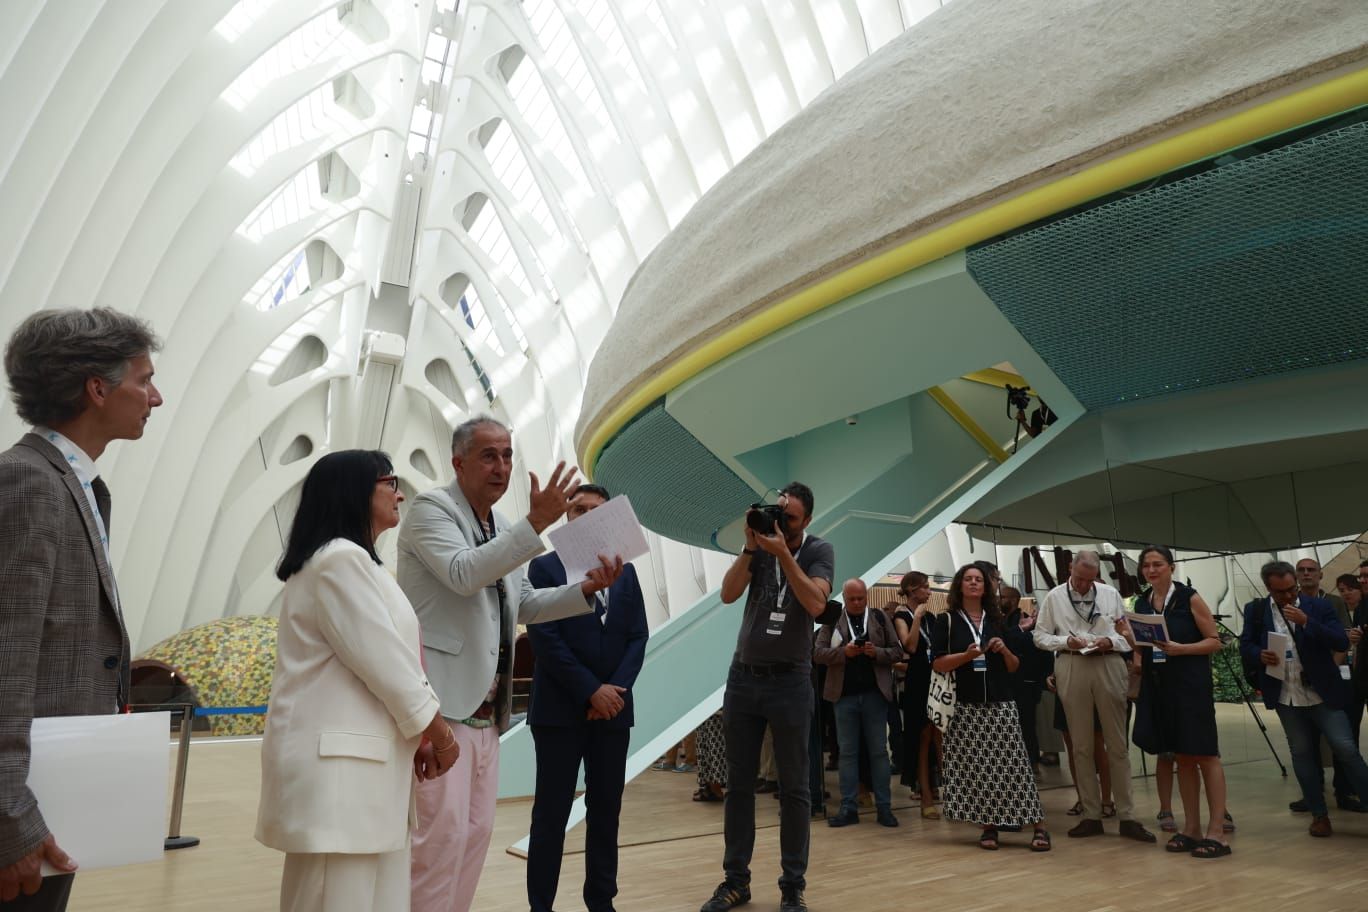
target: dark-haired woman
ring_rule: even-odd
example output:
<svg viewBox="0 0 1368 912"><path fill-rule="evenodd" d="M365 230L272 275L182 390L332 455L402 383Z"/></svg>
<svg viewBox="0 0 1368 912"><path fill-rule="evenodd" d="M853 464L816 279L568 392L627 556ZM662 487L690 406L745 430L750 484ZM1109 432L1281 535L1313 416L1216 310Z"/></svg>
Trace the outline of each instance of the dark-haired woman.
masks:
<svg viewBox="0 0 1368 912"><path fill-rule="evenodd" d="M1138 558L1140 573L1151 586L1148 595L1136 601L1135 613L1162 615L1169 640L1135 650L1134 634L1123 617L1116 627L1130 642L1143 668L1133 735L1134 743L1148 754L1176 754L1179 790L1185 815L1184 827L1167 842L1166 849L1200 858L1222 857L1231 853L1227 835L1226 781L1219 755L1210 656L1222 646L1210 609L1194 589L1173 580L1174 557L1167 547L1151 545L1142 550ZM1205 834L1201 826L1200 789L1205 783L1209 815Z"/></svg>
<svg viewBox="0 0 1368 912"><path fill-rule="evenodd" d="M1004 638L1004 620L982 569L972 564L960 568L951 582L947 610L933 627L934 671L955 674L956 707L944 738L944 814L947 819L973 822L982 827L979 844L984 849L997 850L999 828L1032 826L1034 831L1030 846L1033 851L1048 851L1052 845L1021 733L1011 679L1020 662Z"/></svg>
<svg viewBox="0 0 1368 912"><path fill-rule="evenodd" d="M399 524L400 493L388 456L377 451L348 450L325 455L309 471L277 576L285 582L274 676L262 753L262 785L256 839L286 853L281 892L281 909L296 912L385 912L409 909L409 822L413 806L415 776L432 779L450 769L460 751L421 666L418 622L411 605L380 561L374 546L378 534Z"/></svg>
<svg viewBox="0 0 1368 912"><path fill-rule="evenodd" d="M912 570L902 577L899 588L908 603L894 613L893 618L896 632L905 653L907 670L901 700L903 716L903 768L900 782L911 787L921 806L921 816L926 819L940 819L940 813L935 806L935 794L931 772L932 760L938 758L941 745L941 733L927 718L927 707L931 670L931 655L929 629L932 616L927 609L930 597L930 581L926 574Z"/></svg>

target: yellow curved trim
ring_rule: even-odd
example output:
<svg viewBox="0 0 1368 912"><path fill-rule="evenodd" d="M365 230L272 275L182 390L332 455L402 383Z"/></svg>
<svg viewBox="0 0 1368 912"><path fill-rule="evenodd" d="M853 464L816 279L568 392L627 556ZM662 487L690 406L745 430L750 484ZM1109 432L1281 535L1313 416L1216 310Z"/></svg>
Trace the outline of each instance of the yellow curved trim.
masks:
<svg viewBox="0 0 1368 912"><path fill-rule="evenodd" d="M1033 393L1027 381L1020 375L994 368L989 368L963 375L961 379L1005 389L1008 384L1019 388L1025 387Z"/></svg>
<svg viewBox="0 0 1368 912"><path fill-rule="evenodd" d="M962 407L939 386L932 386L926 392L981 446L990 457L1000 464L1008 460L1008 454Z"/></svg>
<svg viewBox="0 0 1368 912"><path fill-rule="evenodd" d="M1216 154L1368 103L1368 67L1270 101L1119 156L995 204L825 278L728 329L654 374L607 415L590 433L579 464L591 475L603 446L639 411L712 365L752 343L826 307L901 274L995 236Z"/></svg>

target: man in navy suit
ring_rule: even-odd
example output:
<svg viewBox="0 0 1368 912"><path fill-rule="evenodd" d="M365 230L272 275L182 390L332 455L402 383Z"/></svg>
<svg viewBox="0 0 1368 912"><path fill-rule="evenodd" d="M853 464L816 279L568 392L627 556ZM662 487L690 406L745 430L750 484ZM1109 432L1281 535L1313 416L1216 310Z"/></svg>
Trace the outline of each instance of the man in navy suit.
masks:
<svg viewBox="0 0 1368 912"><path fill-rule="evenodd" d="M1263 665L1260 684L1266 707L1276 710L1289 744L1294 772L1313 818L1309 831L1312 836L1327 837L1333 834L1324 797L1318 746L1322 734L1359 795L1368 795L1368 767L1355 744L1344 709L1350 701L1350 684L1342 675L1333 653L1348 650L1348 637L1329 601L1300 594L1294 567L1285 561L1265 563L1260 573L1270 598L1254 600L1245 606L1240 648L1246 661ZM1285 651L1269 650L1268 633L1278 633L1288 638ZM1280 678L1269 673L1274 667L1281 670Z"/></svg>
<svg viewBox="0 0 1368 912"><path fill-rule="evenodd" d="M529 717L538 765L527 862L527 889L531 912L552 912L560 874L566 824L575 795L581 759L585 767L586 835L584 901L589 912L611 912L617 891L618 827L633 709L632 688L642 665L648 634L644 602L634 567L628 562L616 583L598 595L594 613L528 627L535 658ZM537 588L566 585L566 571L554 551L530 562L527 579ZM572 498L566 517L570 522L608 501L608 492L598 485L580 484Z"/></svg>

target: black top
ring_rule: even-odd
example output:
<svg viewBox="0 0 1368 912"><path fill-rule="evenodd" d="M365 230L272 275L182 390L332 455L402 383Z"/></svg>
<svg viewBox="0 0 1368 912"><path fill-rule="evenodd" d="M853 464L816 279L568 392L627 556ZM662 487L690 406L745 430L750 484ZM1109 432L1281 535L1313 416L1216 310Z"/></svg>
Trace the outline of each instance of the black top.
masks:
<svg viewBox="0 0 1368 912"><path fill-rule="evenodd" d="M750 560L751 579L737 643L736 659L751 665L790 663L805 670L810 668L813 642L813 619L803 607L779 570L776 559L761 549ZM823 579L830 583L834 576L834 549L827 541L807 535L796 556L799 567L811 580ZM773 620L770 615L784 615L781 619Z"/></svg>
<svg viewBox="0 0 1368 912"><path fill-rule="evenodd" d="M842 690L842 696L850 696L868 692L878 689L875 674L874 661L871 657L860 655L846 658ZM851 630L852 642L869 637L866 622L869 614L867 610L859 614L847 614Z"/></svg>
<svg viewBox="0 0 1368 912"><path fill-rule="evenodd" d="M1002 655L995 653L984 653L988 665L985 671L975 671L971 662L960 666L955 671L956 700L969 703L1013 702L1012 679ZM936 618L932 628L932 650L935 657L964 652L978 636L965 616L958 612L948 612ZM1012 644L999 624L995 623L984 613L981 645L994 637L1001 637L1011 650Z"/></svg>

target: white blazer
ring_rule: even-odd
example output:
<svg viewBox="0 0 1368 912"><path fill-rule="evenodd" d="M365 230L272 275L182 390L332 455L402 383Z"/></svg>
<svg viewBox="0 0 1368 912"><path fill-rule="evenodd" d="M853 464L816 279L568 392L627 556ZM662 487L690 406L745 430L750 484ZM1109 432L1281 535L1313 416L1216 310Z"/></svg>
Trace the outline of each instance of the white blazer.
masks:
<svg viewBox="0 0 1368 912"><path fill-rule="evenodd" d="M590 612L577 580L558 588L536 590L526 579L526 563L546 548L526 517L511 524L495 511L496 536L481 546L474 511L455 481L448 487L431 490L418 496L401 521L398 540L397 580L415 609L422 627L424 655L430 679L448 719L459 720L471 716L485 699L496 670L500 634L499 601L495 581L504 579L507 646L511 657L517 623L532 624ZM496 708L500 731L506 729L511 711L511 686L505 675Z"/></svg>
<svg viewBox="0 0 1368 912"><path fill-rule="evenodd" d="M425 729L440 707L420 663L418 620L396 581L357 544L338 538L321 547L285 585L277 648L277 657L262 750L262 782L256 838L265 845L290 853L387 853L407 848L414 801L413 757Z"/></svg>

